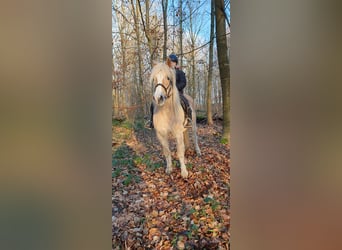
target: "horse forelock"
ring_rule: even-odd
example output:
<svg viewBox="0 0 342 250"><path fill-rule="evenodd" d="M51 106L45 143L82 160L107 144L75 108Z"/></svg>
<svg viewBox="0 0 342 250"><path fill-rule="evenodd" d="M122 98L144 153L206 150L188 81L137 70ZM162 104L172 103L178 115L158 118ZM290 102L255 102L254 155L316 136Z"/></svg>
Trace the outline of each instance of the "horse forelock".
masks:
<svg viewBox="0 0 342 250"><path fill-rule="evenodd" d="M174 70L167 65L168 64L162 63L157 63L153 68L151 72L150 78L150 82L153 82L154 78L156 78L159 74L161 79L162 78L169 77L170 80L171 78L172 84L175 84L175 74ZM157 84L156 82L155 84Z"/></svg>

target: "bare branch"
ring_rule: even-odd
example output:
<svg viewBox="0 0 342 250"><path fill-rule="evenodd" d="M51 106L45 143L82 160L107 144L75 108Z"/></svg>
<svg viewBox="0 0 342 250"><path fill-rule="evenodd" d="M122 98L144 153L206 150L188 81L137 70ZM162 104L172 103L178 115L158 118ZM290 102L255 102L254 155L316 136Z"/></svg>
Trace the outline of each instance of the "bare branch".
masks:
<svg viewBox="0 0 342 250"><path fill-rule="evenodd" d="M147 32L146 29L145 22L142 14L141 5L140 1L138 1L138 5L141 19L142 20L143 28L145 36L148 41L149 43L150 41L150 37L149 37Z"/></svg>
<svg viewBox="0 0 342 250"><path fill-rule="evenodd" d="M131 24L131 23L126 17L123 13L114 6L112 6L112 9L116 12L120 14L125 20L127 22Z"/></svg>
<svg viewBox="0 0 342 250"><path fill-rule="evenodd" d="M194 51L201 49L207 45L217 37L216 35L215 35L212 40L210 40L202 45L194 49L187 52L185 52L181 54L178 55L185 55L193 52ZM225 36L231 34L229 33L231 32L227 32L227 33L222 36Z"/></svg>

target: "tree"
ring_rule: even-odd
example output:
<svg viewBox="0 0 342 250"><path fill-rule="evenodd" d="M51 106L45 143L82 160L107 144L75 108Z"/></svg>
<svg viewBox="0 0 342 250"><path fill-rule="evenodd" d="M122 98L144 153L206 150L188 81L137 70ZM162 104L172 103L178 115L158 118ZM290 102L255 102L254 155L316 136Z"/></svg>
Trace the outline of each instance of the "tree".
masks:
<svg viewBox="0 0 342 250"><path fill-rule="evenodd" d="M137 88L138 92L139 102L141 104L143 104L143 100L146 95L145 94L142 75L142 60L140 32L139 24L138 20L139 12L139 8L135 8L135 5L133 0L131 0L133 17L134 23L134 27L136 35L137 39L136 37L137 50L136 52L138 60L138 85L139 87Z"/></svg>
<svg viewBox="0 0 342 250"><path fill-rule="evenodd" d="M223 107L223 130L222 139L228 141L229 143L230 123L230 68L228 56L228 50L226 32L226 22L224 8L224 0L215 0L215 9L216 31L216 38L218 59L221 84L222 91Z"/></svg>
<svg viewBox="0 0 342 250"><path fill-rule="evenodd" d="M212 125L213 124L212 113L212 90L212 85L213 58L213 53L214 33L214 22L215 14L214 9L215 11L215 5L214 0L211 0L211 17L210 36L209 55L208 77L207 97L207 121L208 125Z"/></svg>
<svg viewBox="0 0 342 250"><path fill-rule="evenodd" d="M179 37L180 53L180 59L179 57L180 65L181 69L183 66L183 1L181 0L179 0L179 8L180 24L180 30Z"/></svg>
<svg viewBox="0 0 342 250"><path fill-rule="evenodd" d="M222 91L216 50L215 44L211 43L211 50L209 44L212 39L217 36L212 33L209 40L209 32L203 33L204 29L210 29L210 24L216 23L210 20L210 14L206 9L208 1L160 0L146 0L142 1L134 0L122 1L112 0L113 16L112 34L113 42L113 105L120 108L114 111L115 115L142 115L142 106L145 112L149 109L153 88L149 81L149 76L153 60L158 62L167 57L167 53L175 52L179 57L179 63L185 72L188 80L188 85L185 91L194 98L197 109L208 110L207 104L213 115L207 113L209 119L214 116L214 112L222 115ZM229 19L229 8L225 7L226 15ZM212 65L207 69L212 57ZM209 84L209 79L211 79L211 88ZM229 25L226 20L227 30ZM213 101L208 103L208 98ZM213 49L212 55L208 56Z"/></svg>
<svg viewBox="0 0 342 250"><path fill-rule="evenodd" d="M168 31L167 24L167 12L168 4L168 0L162 0L163 19L164 29L164 38L163 55L163 60L166 61L167 55L167 29Z"/></svg>
<svg viewBox="0 0 342 250"><path fill-rule="evenodd" d="M140 15L143 26L144 33L146 38L150 56L150 64L152 67L154 58L154 53L153 49L151 36L150 33L150 2L149 0L145 0L145 9L146 23L143 17L143 15L140 1L137 1Z"/></svg>
<svg viewBox="0 0 342 250"><path fill-rule="evenodd" d="M198 40L200 32L202 28L203 23L203 19L202 17L204 13L200 11L200 7L203 3L199 1L187 1L186 4L185 13L184 24L186 24L185 29L185 45L188 47L189 53L184 54L187 61L186 66L187 64L188 72L187 74L188 78L188 87L189 93L197 102L199 95L199 83L200 82L196 81L197 67L201 62L198 57L199 51L196 47L198 46Z"/></svg>

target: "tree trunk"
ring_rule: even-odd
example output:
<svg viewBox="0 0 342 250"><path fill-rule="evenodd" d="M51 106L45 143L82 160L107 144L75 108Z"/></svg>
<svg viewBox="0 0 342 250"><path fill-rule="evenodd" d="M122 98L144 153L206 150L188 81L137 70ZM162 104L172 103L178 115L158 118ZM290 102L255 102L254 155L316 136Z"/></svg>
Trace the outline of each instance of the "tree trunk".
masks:
<svg viewBox="0 0 342 250"><path fill-rule="evenodd" d="M196 70L195 51L194 53L194 50L195 46L193 43L192 48L193 52L192 53L192 63L193 61L192 68L192 75L191 79L192 85L192 96L194 100L194 104L197 97L197 91L195 78Z"/></svg>
<svg viewBox="0 0 342 250"><path fill-rule="evenodd" d="M216 28L216 38L219 67L221 83L223 104L223 130L222 139L229 143L230 123L230 69L228 57L228 53L226 31L226 27L224 11L224 0L215 0L215 6Z"/></svg>
<svg viewBox="0 0 342 250"><path fill-rule="evenodd" d="M139 25L137 17L139 13L137 12L139 11L138 8L136 8L135 9L133 0L131 0L133 16L135 32L137 37L136 44L137 42L137 48L138 68L138 85L139 83L138 94L139 99L138 103L142 105L140 107L144 107L143 99L146 95L143 93L145 92L144 89L142 75L142 65L141 54L140 33ZM142 108L138 108L141 110L139 111L143 111L143 109Z"/></svg>
<svg viewBox="0 0 342 250"><path fill-rule="evenodd" d="M215 18L214 9L215 9L214 0L211 0L211 17L210 36L209 55L209 61L208 78L207 95L206 99L207 107L207 121L208 125L213 125L212 112L212 81L213 61L213 57L214 29L214 21L215 23L214 16Z"/></svg>
<svg viewBox="0 0 342 250"><path fill-rule="evenodd" d="M168 0L162 0L163 19L164 29L164 37L163 54L163 60L166 61L167 55L167 12L168 4Z"/></svg>
<svg viewBox="0 0 342 250"><path fill-rule="evenodd" d="M126 41L124 33L125 31L125 24L123 21L121 26L119 23L118 27L119 29L120 41L122 53L121 52L122 57L121 64L121 85L122 87L120 88L125 88L126 86L126 74L127 70L126 55ZM122 106L129 105L130 104L126 101L127 102L121 102L119 99L117 104L118 110L121 104ZM122 97L123 96L118 93L120 93L120 89L118 88L116 91L116 93L120 96L118 97ZM123 6L121 4L121 8L122 14L124 11ZM117 112L120 113L119 111Z"/></svg>
<svg viewBox="0 0 342 250"><path fill-rule="evenodd" d="M145 5L146 13L145 12L146 19L146 23L143 17L141 5L140 1L136 1L138 2L139 11L140 15L144 30L144 33L147 40L147 42L150 58L150 63L151 67L153 66L154 54L151 36L150 27L150 12L149 14L150 6L150 2L149 0L145 0Z"/></svg>
<svg viewBox="0 0 342 250"><path fill-rule="evenodd" d="M195 42L196 40L194 32L193 15L193 11L192 6L190 2L188 2L189 14L190 35L190 39L191 45L190 43L191 49L191 63L192 61L191 68L191 82L190 80L191 88L191 95L193 98L195 104L196 95L195 76L196 69L195 52Z"/></svg>
<svg viewBox="0 0 342 250"><path fill-rule="evenodd" d="M182 5L183 1L181 0L179 0L180 8L179 6L180 10L180 34L179 38L180 50L180 55L179 60L180 66L182 69L183 65L183 3Z"/></svg>

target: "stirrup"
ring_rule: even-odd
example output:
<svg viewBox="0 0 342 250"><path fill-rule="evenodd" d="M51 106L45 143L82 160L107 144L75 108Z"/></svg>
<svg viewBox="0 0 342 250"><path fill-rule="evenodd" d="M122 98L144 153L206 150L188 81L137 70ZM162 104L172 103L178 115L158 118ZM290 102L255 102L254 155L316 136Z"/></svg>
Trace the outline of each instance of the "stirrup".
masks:
<svg viewBox="0 0 342 250"><path fill-rule="evenodd" d="M192 126L192 120L188 117L187 119L186 117L186 122L184 126L186 128L191 128Z"/></svg>
<svg viewBox="0 0 342 250"><path fill-rule="evenodd" d="M154 128L153 123L151 120L150 120L146 121L146 123L144 125L145 128L149 129L153 129Z"/></svg>

